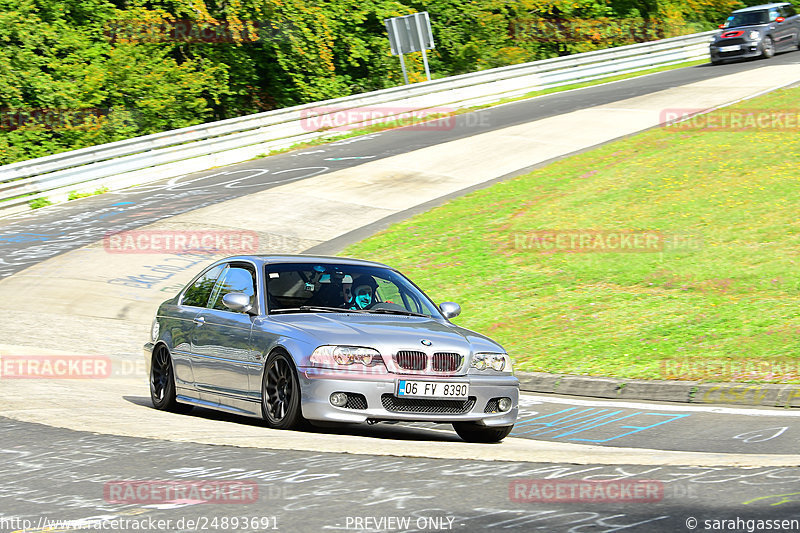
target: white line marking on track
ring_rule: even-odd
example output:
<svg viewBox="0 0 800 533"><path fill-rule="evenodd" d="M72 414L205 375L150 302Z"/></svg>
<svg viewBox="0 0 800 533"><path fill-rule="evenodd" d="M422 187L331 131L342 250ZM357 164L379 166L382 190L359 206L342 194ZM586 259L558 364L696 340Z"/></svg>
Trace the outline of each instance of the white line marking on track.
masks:
<svg viewBox="0 0 800 533"><path fill-rule="evenodd" d="M673 405L602 400L592 400L570 399L540 395L532 395L527 394L519 396L522 404L523 399L528 400L527 406L545 403L550 403L585 406L596 406L617 407L648 410L653 411L702 412L724 414L776 417L800 417L800 410L782 411L747 408L716 407L693 405Z"/></svg>

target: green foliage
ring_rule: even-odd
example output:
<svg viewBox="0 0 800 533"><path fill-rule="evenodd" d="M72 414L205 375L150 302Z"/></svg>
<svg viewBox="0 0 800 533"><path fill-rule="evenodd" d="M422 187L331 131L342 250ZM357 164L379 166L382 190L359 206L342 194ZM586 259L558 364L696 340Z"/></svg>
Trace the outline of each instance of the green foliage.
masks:
<svg viewBox="0 0 800 533"><path fill-rule="evenodd" d="M48 206L54 203L45 197L41 197L29 201L28 203L30 208L35 209Z"/></svg>
<svg viewBox="0 0 800 533"><path fill-rule="evenodd" d="M68 194L68 201L89 197L97 195L103 194L111 190L107 187L103 186L98 188L92 192L86 192L70 191Z"/></svg>
<svg viewBox="0 0 800 533"><path fill-rule="evenodd" d="M90 193L80 193L76 191L70 191L68 194L68 201L76 200L77 199L84 198L92 196Z"/></svg>
<svg viewBox="0 0 800 533"><path fill-rule="evenodd" d="M0 165L60 152L232 117L395 86L403 82L398 58L390 55L384 19L420 11L430 12L436 48L428 53L433 76L440 77L712 28L730 9L742 6L741 0L443 0L319 0L235 0L209 3L202 0L132 0L125 2L106 0L0 0ZM425 79L420 52L405 56L411 82Z"/></svg>

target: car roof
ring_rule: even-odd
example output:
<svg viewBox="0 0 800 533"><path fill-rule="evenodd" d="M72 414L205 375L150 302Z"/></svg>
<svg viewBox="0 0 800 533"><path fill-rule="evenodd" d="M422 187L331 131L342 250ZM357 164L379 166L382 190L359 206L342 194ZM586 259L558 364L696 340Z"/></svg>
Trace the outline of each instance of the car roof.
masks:
<svg viewBox="0 0 800 533"><path fill-rule="evenodd" d="M392 268L384 264L372 261L342 257L313 255L293 254L275 254L273 255L244 255L227 257L217 262L225 262L239 260L246 260L266 264L291 263L322 263L361 266L373 266L385 268Z"/></svg>
<svg viewBox="0 0 800 533"><path fill-rule="evenodd" d="M776 7L786 6L791 4L787 2L780 3L774 3L752 6L733 11L733 13L738 13L754 11L759 11Z"/></svg>

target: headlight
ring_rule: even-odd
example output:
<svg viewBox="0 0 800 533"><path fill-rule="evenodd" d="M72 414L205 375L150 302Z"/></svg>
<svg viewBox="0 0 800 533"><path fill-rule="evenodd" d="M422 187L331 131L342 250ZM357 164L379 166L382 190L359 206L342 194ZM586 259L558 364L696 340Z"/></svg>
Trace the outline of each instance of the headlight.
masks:
<svg viewBox="0 0 800 533"><path fill-rule="evenodd" d="M750 40L751 40L755 41L760 40L761 37L759 32L754 30L752 31L750 31L748 35Z"/></svg>
<svg viewBox="0 0 800 533"><path fill-rule="evenodd" d="M154 342L158 339L159 335L160 328L157 317L156 319L155 317L154 319L151 326L151 340Z"/></svg>
<svg viewBox="0 0 800 533"><path fill-rule="evenodd" d="M472 367L478 370L493 370L499 372L503 372L512 373L512 366L510 358L506 353L477 353L472 357L471 364Z"/></svg>
<svg viewBox="0 0 800 533"><path fill-rule="evenodd" d="M310 358L311 363L317 366L332 368L343 366L360 365L366 367L372 367L383 366L383 362L379 352L371 348L351 346L331 346L321 346L315 349Z"/></svg>

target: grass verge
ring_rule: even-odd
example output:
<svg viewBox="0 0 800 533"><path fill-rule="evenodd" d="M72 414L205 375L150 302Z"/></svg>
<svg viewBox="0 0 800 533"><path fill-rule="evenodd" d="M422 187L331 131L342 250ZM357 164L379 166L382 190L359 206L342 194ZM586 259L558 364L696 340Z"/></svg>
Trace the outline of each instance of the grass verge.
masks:
<svg viewBox="0 0 800 533"><path fill-rule="evenodd" d="M800 383L800 222L798 217L800 142L795 115L794 129L748 129L740 131L658 128L555 163L531 173L470 194L412 218L343 251L345 255L383 261L404 271L437 301L458 300L465 311L455 322L489 335L502 343L514 358L518 370L651 379L695 379L699 380ZM558 250L548 236L582 234L620 237L631 231L656 235L661 245L627 252ZM796 110L800 89L785 89L717 112L710 119L722 123L735 109Z"/></svg>

